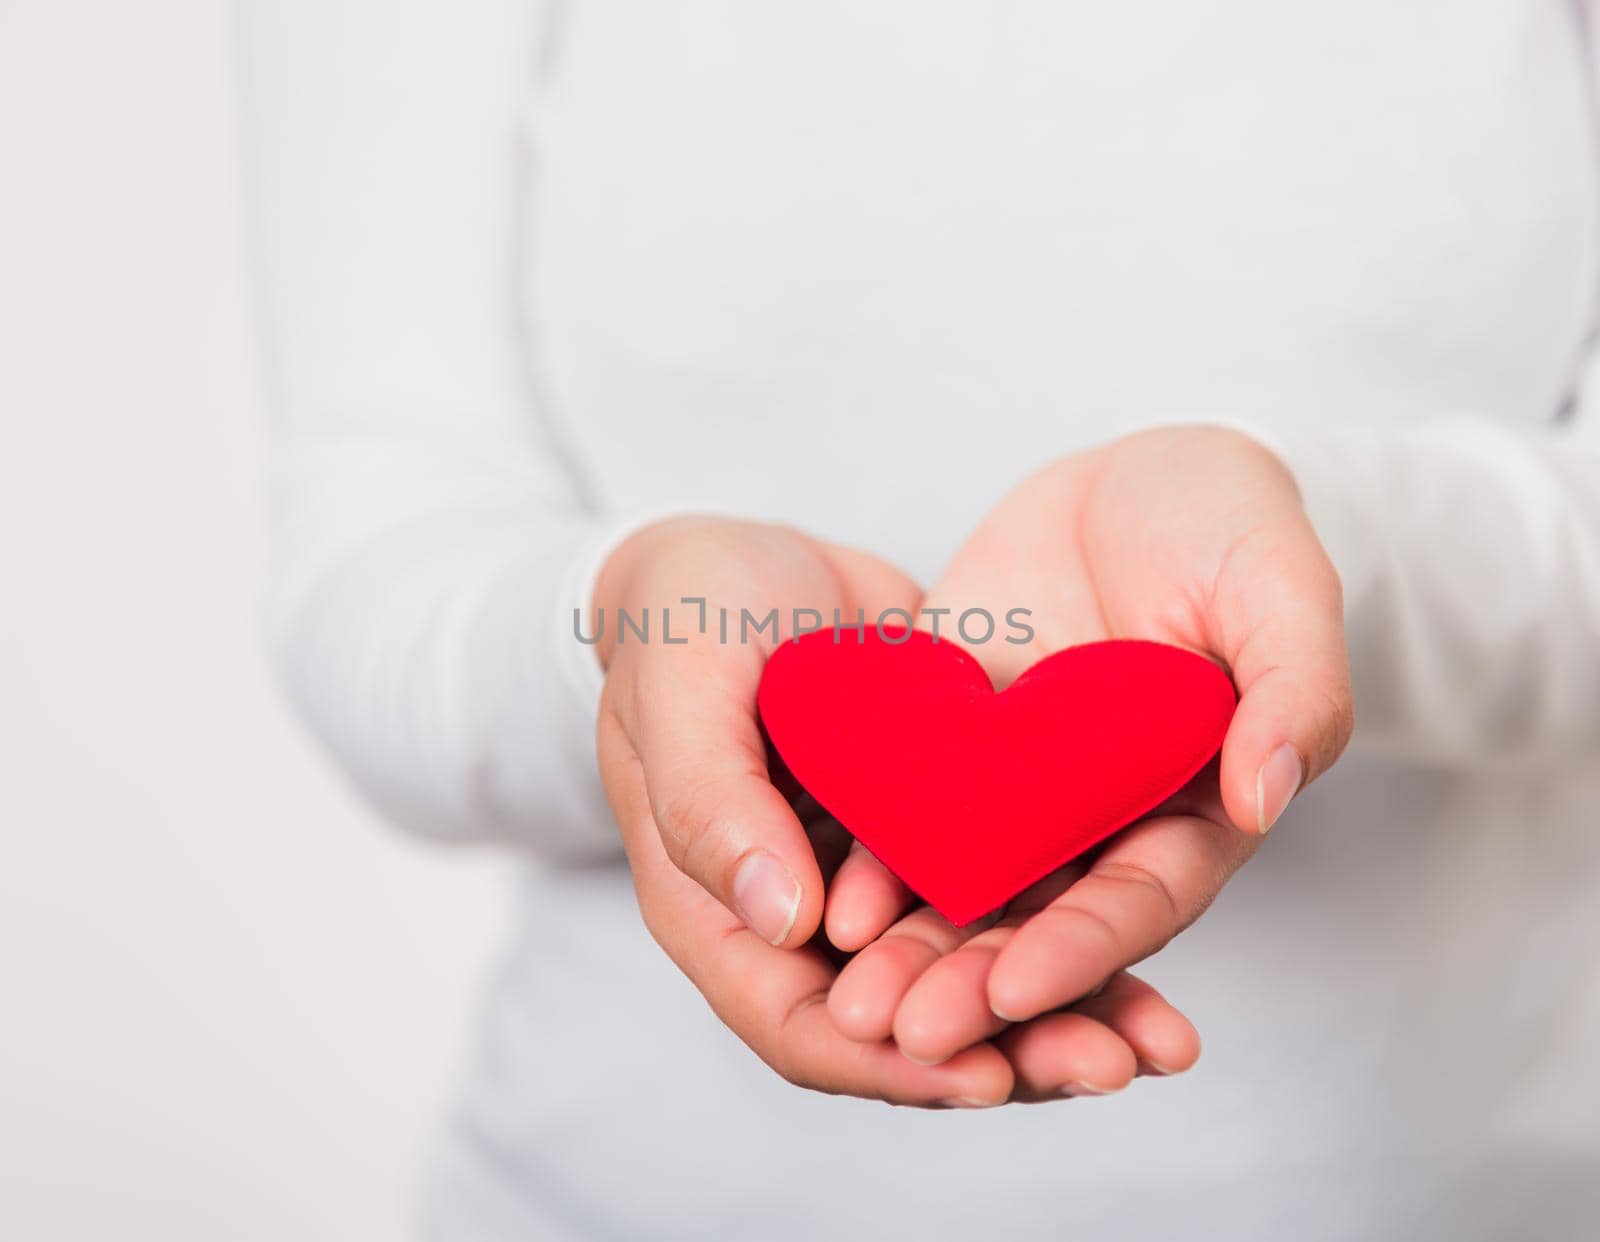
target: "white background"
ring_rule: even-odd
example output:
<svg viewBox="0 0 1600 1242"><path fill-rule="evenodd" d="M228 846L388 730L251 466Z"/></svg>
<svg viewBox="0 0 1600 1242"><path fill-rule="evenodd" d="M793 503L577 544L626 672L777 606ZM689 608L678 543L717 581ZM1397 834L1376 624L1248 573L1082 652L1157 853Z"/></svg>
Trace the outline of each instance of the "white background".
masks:
<svg viewBox="0 0 1600 1242"><path fill-rule="evenodd" d="M255 629L263 550L259 487L264 438L241 265L228 10L215 0L0 0L0 845L0 1236L9 1239L342 1240L404 1237L413 1172L466 1045L468 1013L504 916L504 878L492 859L427 850L402 841L360 808L292 721L266 670Z"/></svg>

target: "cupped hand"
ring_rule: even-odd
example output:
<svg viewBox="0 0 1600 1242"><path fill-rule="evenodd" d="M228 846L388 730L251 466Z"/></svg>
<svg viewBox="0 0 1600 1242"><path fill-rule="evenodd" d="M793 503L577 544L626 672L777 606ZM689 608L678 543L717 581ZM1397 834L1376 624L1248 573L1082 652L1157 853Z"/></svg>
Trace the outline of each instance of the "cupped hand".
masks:
<svg viewBox="0 0 1600 1242"><path fill-rule="evenodd" d="M1118 637L1175 643L1220 661L1232 674L1241 697L1218 762L1157 813L1028 891L992 919L957 931L927 908L907 913L909 895L872 857L858 850L841 869L829 895L827 926L833 942L856 953L828 1002L840 1029L864 1041L892 1037L910 1058L935 1064L977 1041L997 1039L1003 1049L1039 1027L1038 1016L1120 992L1123 969L1155 952L1197 919L1297 793L1335 761L1351 736L1353 713L1338 577L1305 516L1293 477L1271 452L1243 434L1217 427L1150 430L1055 463L1019 486L982 523L923 602L923 615L945 618L939 637L964 644L1002 688L1038 659L1067 646ZM1014 607L1030 608L1034 637L1030 644L966 643L952 622L971 607L1002 617ZM1157 1072L1182 1068L1181 1031L1169 1023L1158 1041L1133 1050ZM1116 1076L1090 1085L1120 1085Z"/></svg>
<svg viewBox="0 0 1600 1242"><path fill-rule="evenodd" d="M814 629L858 612L910 606L921 596L917 585L878 558L823 542L786 527L713 518L679 517L652 524L619 545L604 565L595 592L597 652L606 670L598 738L604 783L613 805L641 793L666 856L763 939L779 947L803 944L817 928L823 907L823 879L806 833L789 800L773 786L756 711L756 694L766 660L802 615Z"/></svg>
<svg viewBox="0 0 1600 1242"><path fill-rule="evenodd" d="M811 940L822 915L825 873L832 873L849 842L834 823L773 785L756 716L756 692L766 657L794 622L794 609L811 609L830 625L836 607L844 618L915 605L921 591L905 577L876 559L780 527L700 518L679 518L656 524L631 537L611 555L596 587L596 623L605 617L599 650L607 670L596 739L602 779L628 855L641 913L650 932L728 1026L784 1078L809 1088L916 1105L988 1106L1008 1098L1014 1075L1005 1057L990 1046L971 1047L937 1067L917 1066L885 1040L864 1045L839 1033L824 1002L837 973L836 957ZM746 609L756 624L776 609L779 626L750 633L741 620ZM649 609L649 639L619 625L619 608L637 625Z"/></svg>

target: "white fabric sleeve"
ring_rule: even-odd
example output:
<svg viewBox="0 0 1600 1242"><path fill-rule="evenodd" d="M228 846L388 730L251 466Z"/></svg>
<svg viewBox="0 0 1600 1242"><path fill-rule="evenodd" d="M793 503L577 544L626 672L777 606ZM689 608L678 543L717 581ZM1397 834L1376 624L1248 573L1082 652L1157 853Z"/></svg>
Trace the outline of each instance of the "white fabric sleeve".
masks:
<svg viewBox="0 0 1600 1242"><path fill-rule="evenodd" d="M1258 437L1285 460L1301 484L1307 510L1342 576L1357 707L1356 747L1404 759L1459 768L1544 770L1600 763L1600 352L1591 341L1563 408L1529 427L1471 413L1400 430L1255 427ZM1586 0L1579 9L1592 81L1600 79L1595 0Z"/></svg>
<svg viewBox="0 0 1600 1242"><path fill-rule="evenodd" d="M271 648L294 704L370 800L397 823L434 836L514 841L556 858L610 857L619 851L595 770L593 730L602 676L592 649L573 637L573 609L586 607L604 553L636 523L592 512L555 445L542 435L526 379L518 322L518 215L525 161L524 121L538 49L537 6L524 0L246 0L237 6L247 188L273 418Z"/></svg>
<svg viewBox="0 0 1600 1242"><path fill-rule="evenodd" d="M1357 708L1357 746L1401 759L1449 767L1543 769L1600 760L1600 366L1592 364L1574 401L1547 425L1517 426L1494 418L1465 415L1394 430L1232 423L1278 453L1298 479L1310 517L1342 577Z"/></svg>

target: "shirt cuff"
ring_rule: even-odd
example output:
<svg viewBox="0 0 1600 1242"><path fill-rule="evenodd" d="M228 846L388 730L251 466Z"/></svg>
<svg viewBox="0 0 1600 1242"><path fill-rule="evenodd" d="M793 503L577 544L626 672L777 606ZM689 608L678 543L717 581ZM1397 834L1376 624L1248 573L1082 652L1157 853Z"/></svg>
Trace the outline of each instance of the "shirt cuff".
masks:
<svg viewBox="0 0 1600 1242"><path fill-rule="evenodd" d="M614 551L640 530L666 518L695 510L685 507L654 507L606 517L580 545L570 562L557 593L558 616L552 631L556 648L552 658L580 718L592 724L597 718L605 675L598 656L597 643L583 642L578 636L591 626L591 609L599 577Z"/></svg>

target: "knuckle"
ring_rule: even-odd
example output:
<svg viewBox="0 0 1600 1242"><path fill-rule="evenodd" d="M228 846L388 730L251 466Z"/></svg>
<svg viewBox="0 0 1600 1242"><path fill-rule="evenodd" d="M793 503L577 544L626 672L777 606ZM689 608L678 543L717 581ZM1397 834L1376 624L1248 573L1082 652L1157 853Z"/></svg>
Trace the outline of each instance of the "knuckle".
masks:
<svg viewBox="0 0 1600 1242"><path fill-rule="evenodd" d="M664 846L673 862L686 871L704 861L706 856L715 852L720 834L716 831L718 799L717 781L689 779L675 784L652 802L652 808Z"/></svg>
<svg viewBox="0 0 1600 1242"><path fill-rule="evenodd" d="M1061 939L1077 939L1085 930L1093 937L1100 940L1106 953L1113 956L1122 955L1122 935L1119 929L1104 915L1091 906L1083 904L1066 904L1047 907L1041 914L1052 924Z"/></svg>
<svg viewBox="0 0 1600 1242"><path fill-rule="evenodd" d="M720 874L729 858L731 831L725 827L708 822L690 835L682 844L675 861L682 872L709 884L720 878Z"/></svg>
<svg viewBox="0 0 1600 1242"><path fill-rule="evenodd" d="M1192 903L1181 902L1165 879L1144 866L1124 861L1103 862L1097 869L1098 874L1107 881L1141 892L1158 907L1163 927L1169 929L1166 935L1167 939L1191 923L1196 915L1189 910Z"/></svg>

